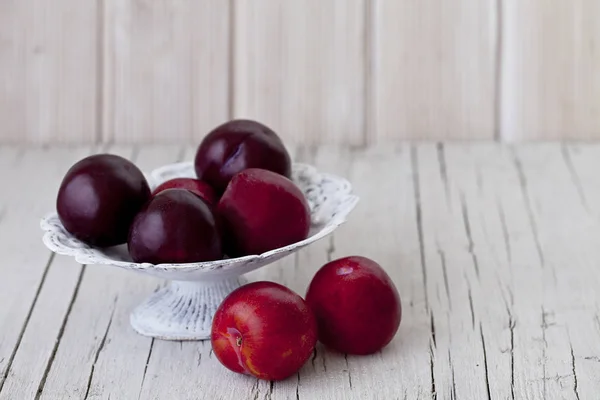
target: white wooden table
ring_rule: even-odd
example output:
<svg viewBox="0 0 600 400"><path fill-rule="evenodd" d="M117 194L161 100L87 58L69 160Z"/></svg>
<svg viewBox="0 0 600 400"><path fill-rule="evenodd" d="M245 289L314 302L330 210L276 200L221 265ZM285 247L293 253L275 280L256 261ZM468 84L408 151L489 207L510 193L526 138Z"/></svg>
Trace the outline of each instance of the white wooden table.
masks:
<svg viewBox="0 0 600 400"><path fill-rule="evenodd" d="M128 324L129 311L163 282L148 277L103 266L83 267L67 257L53 256L42 245L39 218L53 208L58 184L69 166L88 153L106 149L80 148L31 149L0 146L0 399L344 399L598 399L600 390L600 145L537 144L513 148L491 144L403 145L361 149L293 149L296 158L350 178L362 200L347 223L332 236L281 262L250 274L251 280L266 279L283 283L303 294L315 270L330 259L358 253L381 262L396 282L403 301L403 320L397 337L383 352L367 357L336 355L320 346L298 375L283 382L270 383L231 373L218 363L208 342L166 342L139 336ZM143 169L193 157L194 147L113 147L108 150L133 158Z"/></svg>

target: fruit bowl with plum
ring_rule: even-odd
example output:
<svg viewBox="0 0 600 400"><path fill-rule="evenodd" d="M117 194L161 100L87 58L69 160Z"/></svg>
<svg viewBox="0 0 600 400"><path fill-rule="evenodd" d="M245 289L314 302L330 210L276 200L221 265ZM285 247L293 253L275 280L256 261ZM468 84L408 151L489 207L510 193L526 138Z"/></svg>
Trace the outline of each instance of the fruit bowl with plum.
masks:
<svg viewBox="0 0 600 400"><path fill-rule="evenodd" d="M170 281L133 310L130 317L131 326L140 334L167 340L204 340L210 338L212 317L225 297L245 282L243 275L281 259L329 235L346 220L358 201L349 182L342 177L318 171L314 166L293 162L279 137L266 126L252 120L232 120L214 129L200 143L195 160L166 165L144 174L129 160L112 154L97 154L79 161L68 170L58 190L56 210L42 218L43 241L49 249L59 254L71 256L84 265L107 265L147 274Z"/></svg>

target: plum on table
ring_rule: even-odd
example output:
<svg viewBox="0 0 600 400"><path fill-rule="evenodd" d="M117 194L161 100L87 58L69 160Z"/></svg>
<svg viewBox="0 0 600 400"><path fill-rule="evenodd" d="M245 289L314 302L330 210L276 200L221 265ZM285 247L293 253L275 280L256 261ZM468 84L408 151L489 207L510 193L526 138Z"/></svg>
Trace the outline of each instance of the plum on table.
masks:
<svg viewBox="0 0 600 400"><path fill-rule="evenodd" d="M266 380L282 380L296 373L308 359L313 352L317 339L317 330L314 316L303 299L290 289L277 283L263 281L248 284L237 289L224 300L217 310L212 323L211 343L217 359L226 367L235 372Z"/></svg>

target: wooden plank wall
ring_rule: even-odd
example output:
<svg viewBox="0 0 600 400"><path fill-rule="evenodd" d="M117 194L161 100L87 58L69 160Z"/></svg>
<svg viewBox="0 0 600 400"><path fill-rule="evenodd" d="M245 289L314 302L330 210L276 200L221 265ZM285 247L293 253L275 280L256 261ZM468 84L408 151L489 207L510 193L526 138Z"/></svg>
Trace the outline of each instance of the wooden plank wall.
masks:
<svg viewBox="0 0 600 400"><path fill-rule="evenodd" d="M0 142L195 142L216 125L232 117L256 118L274 127L289 143L329 143L354 145L409 139L493 139L509 141L552 139L600 139L600 3L596 0L459 0L315 0L295 1L263 0L53 0L1 0L0 5Z"/></svg>

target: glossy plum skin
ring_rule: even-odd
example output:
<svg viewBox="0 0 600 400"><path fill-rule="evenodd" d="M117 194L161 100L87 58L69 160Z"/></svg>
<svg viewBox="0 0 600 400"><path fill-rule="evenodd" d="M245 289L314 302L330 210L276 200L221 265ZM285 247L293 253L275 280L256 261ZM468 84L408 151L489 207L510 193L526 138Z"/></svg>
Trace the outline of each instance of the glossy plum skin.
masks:
<svg viewBox="0 0 600 400"><path fill-rule="evenodd" d="M402 317L401 301L396 287L386 272L373 260L358 256L352 256L331 261L320 268L311 281L305 299L313 311L317 320L319 333L319 340L328 347L339 352L358 355L365 355L375 353L387 345L397 333Z"/></svg>
<svg viewBox="0 0 600 400"><path fill-rule="evenodd" d="M217 260L222 258L221 238L217 228L214 216L208 205L196 195L186 189L167 189L156 195L135 218L129 235L128 246L129 252L134 262L155 264L168 263L186 263Z"/></svg>
<svg viewBox="0 0 600 400"><path fill-rule="evenodd" d="M186 189L197 195L206 202L209 206L216 206L218 199L214 190L208 183L192 178L175 178L164 182L155 188L152 194L154 196L167 189Z"/></svg>
<svg viewBox="0 0 600 400"><path fill-rule="evenodd" d="M213 319L211 341L214 353L219 361L226 367L232 371L266 380L283 380L296 373L312 354L317 340L317 326L313 315L305 302L300 296L284 286L273 282L262 281L248 284L237 289L228 296L219 307Z"/></svg>
<svg viewBox="0 0 600 400"><path fill-rule="evenodd" d="M209 183L218 193L222 193L233 176L246 168L257 168L266 169L290 178L291 174L291 159L283 143L277 134L268 127L256 121L243 119L235 119L227 122L217 127L206 136L198 147L195 160L195 170L198 178Z"/></svg>
<svg viewBox="0 0 600 400"><path fill-rule="evenodd" d="M220 200L217 209L220 219L220 224L223 228L225 245L225 252L230 256L235 257L247 255L259 254L303 240L308 236L310 225L310 209L302 192L292 181L278 174L265 170L252 168L243 171L234 176Z"/></svg>
<svg viewBox="0 0 600 400"><path fill-rule="evenodd" d="M64 177L59 189L56 204L58 215L65 229L78 239L88 244L100 247L107 247L126 243L130 226L135 216L151 196L150 188L142 172L130 161L120 156L109 154L97 154L82 159L71 167Z"/></svg>

